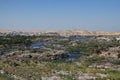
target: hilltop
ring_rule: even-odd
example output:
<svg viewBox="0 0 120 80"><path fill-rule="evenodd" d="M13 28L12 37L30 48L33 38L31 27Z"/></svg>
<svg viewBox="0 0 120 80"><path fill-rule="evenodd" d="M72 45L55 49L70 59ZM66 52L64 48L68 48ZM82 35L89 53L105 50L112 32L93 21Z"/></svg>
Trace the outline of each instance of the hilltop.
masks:
<svg viewBox="0 0 120 80"><path fill-rule="evenodd" d="M100 31L96 31L82 30L32 30L28 31L30 30L24 31L19 31L5 30L0 30L0 33L9 33L16 32L20 33L18 32L29 33L57 33L61 35L91 35L89 36L93 35L97 35L95 36L102 35L120 35L120 32L112 32Z"/></svg>
<svg viewBox="0 0 120 80"><path fill-rule="evenodd" d="M11 30L0 30L0 33L4 33L13 32Z"/></svg>

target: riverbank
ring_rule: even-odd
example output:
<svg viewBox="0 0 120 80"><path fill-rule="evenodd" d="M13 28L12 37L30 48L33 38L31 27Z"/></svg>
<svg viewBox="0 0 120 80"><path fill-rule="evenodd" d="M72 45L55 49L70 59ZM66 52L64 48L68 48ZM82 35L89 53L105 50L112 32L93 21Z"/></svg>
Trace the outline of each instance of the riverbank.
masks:
<svg viewBox="0 0 120 80"><path fill-rule="evenodd" d="M120 58L119 56L120 52L119 41L115 40L114 37L108 37L113 38L110 41L102 40L98 38L94 37L85 37L81 38L80 36L62 37L58 36L42 36L24 37L24 41L22 41L23 37L18 37L20 36L15 37L15 35L14 38L9 36L1 40L3 41L1 45L0 50L9 49L11 49L0 56L0 70L4 71L5 75L11 78L22 80L50 80L48 79L55 80L53 79L60 80L90 80L88 79L95 80L108 80L106 79L113 80L119 80L120 78L119 73L120 75ZM28 45L24 44L28 41L29 38L32 42ZM38 45L39 42L45 42L42 44ZM11 37L13 41L14 42L10 43L11 39ZM16 41L19 39L21 39L20 41ZM16 40L17 37L18 39Z"/></svg>

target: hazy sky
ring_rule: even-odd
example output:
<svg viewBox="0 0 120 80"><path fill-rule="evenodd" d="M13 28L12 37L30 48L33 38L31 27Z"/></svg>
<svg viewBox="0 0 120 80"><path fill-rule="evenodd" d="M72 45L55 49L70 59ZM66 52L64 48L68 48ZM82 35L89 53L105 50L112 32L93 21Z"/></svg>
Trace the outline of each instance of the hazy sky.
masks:
<svg viewBox="0 0 120 80"><path fill-rule="evenodd" d="M58 30L69 30L73 29L92 30L96 30L115 31L120 31L120 0L0 0L0 29L17 30Z"/></svg>

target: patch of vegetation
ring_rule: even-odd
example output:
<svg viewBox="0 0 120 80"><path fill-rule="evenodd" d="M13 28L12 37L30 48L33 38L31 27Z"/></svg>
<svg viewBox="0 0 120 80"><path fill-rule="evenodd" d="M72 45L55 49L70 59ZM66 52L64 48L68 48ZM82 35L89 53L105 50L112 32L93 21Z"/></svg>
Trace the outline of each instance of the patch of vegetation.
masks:
<svg viewBox="0 0 120 80"><path fill-rule="evenodd" d="M58 75L64 80L76 80L74 76L70 75L66 75L60 74Z"/></svg>
<svg viewBox="0 0 120 80"><path fill-rule="evenodd" d="M31 43L30 37L22 36L8 36L4 37L0 37L0 43L1 45L8 44L8 45L13 44L20 44L21 43L26 45L30 45Z"/></svg>
<svg viewBox="0 0 120 80"><path fill-rule="evenodd" d="M115 40L113 40L109 42L106 42L102 41L104 42L95 41L91 41L85 42L87 41L83 42L78 42L75 46L69 45L66 50L69 52L74 53L80 53L88 55L90 55L94 53L99 54L102 52L100 51L106 51L109 47L113 47L120 46L119 42ZM118 56L119 58L119 55Z"/></svg>
<svg viewBox="0 0 120 80"><path fill-rule="evenodd" d="M95 80L108 80L106 79L113 80L120 80L120 70L109 70L105 71L106 73L107 75L108 73L108 76L103 78L98 78Z"/></svg>
<svg viewBox="0 0 120 80"><path fill-rule="evenodd" d="M70 45L67 49L67 51L71 52L74 53L72 52L80 53L88 55L92 54L97 52L98 53L100 48L100 44L97 42L87 42L89 43L84 42L80 42L78 43L76 44L78 45L72 46Z"/></svg>
<svg viewBox="0 0 120 80"><path fill-rule="evenodd" d="M0 73L0 80L12 80L12 79L3 74Z"/></svg>
<svg viewBox="0 0 120 80"><path fill-rule="evenodd" d="M102 60L104 60L104 57L95 56L93 57L86 58L86 60L85 61L89 63L100 62Z"/></svg>

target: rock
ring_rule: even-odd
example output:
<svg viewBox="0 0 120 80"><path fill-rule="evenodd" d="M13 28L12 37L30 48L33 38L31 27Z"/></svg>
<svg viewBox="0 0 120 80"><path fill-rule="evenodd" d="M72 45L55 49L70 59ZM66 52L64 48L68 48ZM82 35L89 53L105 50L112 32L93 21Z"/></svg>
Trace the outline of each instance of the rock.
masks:
<svg viewBox="0 0 120 80"><path fill-rule="evenodd" d="M102 57L115 59L119 59L119 56L120 52L119 54L120 50L120 46L116 47L111 47L106 51L101 51L101 54L98 56Z"/></svg>
<svg viewBox="0 0 120 80"><path fill-rule="evenodd" d="M96 73L96 76L103 78L103 77L107 77L107 75L106 74Z"/></svg>
<svg viewBox="0 0 120 80"><path fill-rule="evenodd" d="M60 77L54 76L50 76L52 77L41 77L41 80L61 80Z"/></svg>
<svg viewBox="0 0 120 80"><path fill-rule="evenodd" d="M25 58L30 59L28 58L33 58L44 59L42 60L46 59L44 60L48 59L52 59L52 60L56 59L60 59L68 57L68 56L65 52L64 50L57 50L59 51L55 50L57 51L52 51L51 53L51 51L47 53L30 53L18 55L19 58Z"/></svg>
<svg viewBox="0 0 120 80"><path fill-rule="evenodd" d="M4 74L4 71L2 70L0 70L0 73L3 74Z"/></svg>
<svg viewBox="0 0 120 80"><path fill-rule="evenodd" d="M77 80L96 80L96 78L101 77L99 78L107 77L107 75L106 74L96 73L97 74L91 73L85 73L79 72L81 73L77 73L75 76L77 77Z"/></svg>
<svg viewBox="0 0 120 80"><path fill-rule="evenodd" d="M104 64L93 64L95 65L91 65L87 67L92 68L103 69L107 69L111 68L111 65L108 66Z"/></svg>
<svg viewBox="0 0 120 80"><path fill-rule="evenodd" d="M80 74L77 80L95 80L97 78L95 76L91 76L87 74L82 74L81 76Z"/></svg>
<svg viewBox="0 0 120 80"><path fill-rule="evenodd" d="M56 71L58 70L52 72L56 74L68 75L71 73L67 71Z"/></svg>

